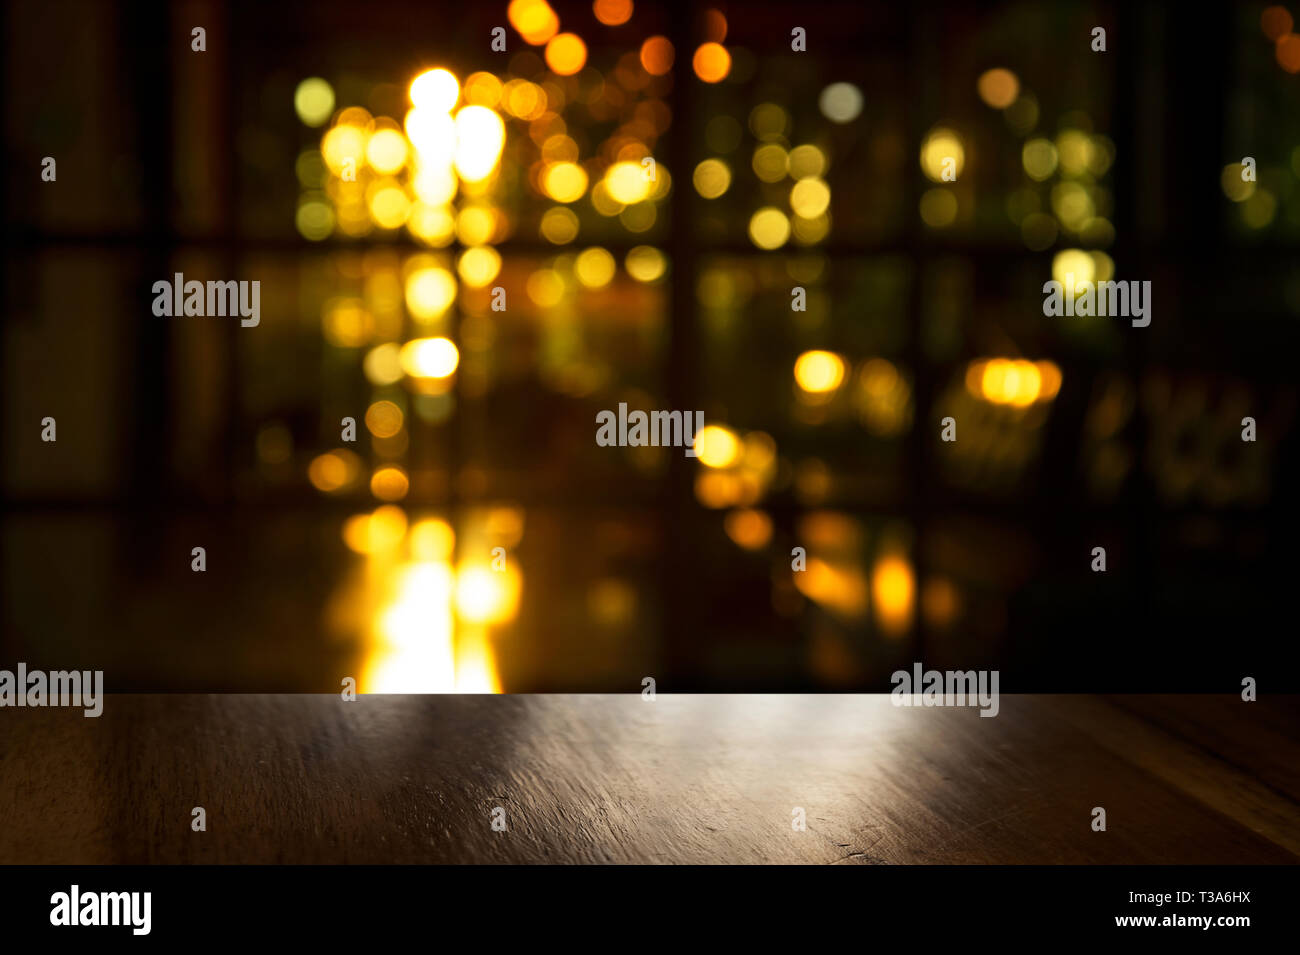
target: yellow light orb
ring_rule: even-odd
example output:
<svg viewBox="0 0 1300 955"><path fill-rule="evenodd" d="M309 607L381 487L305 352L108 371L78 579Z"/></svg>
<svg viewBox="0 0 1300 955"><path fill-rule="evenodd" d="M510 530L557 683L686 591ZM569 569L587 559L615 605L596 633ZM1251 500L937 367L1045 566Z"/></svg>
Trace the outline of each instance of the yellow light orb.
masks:
<svg viewBox="0 0 1300 955"><path fill-rule="evenodd" d="M549 40L545 48L544 57L548 67L556 74L562 76L571 76L582 70L586 63L587 57L586 45L578 35L571 33L560 33Z"/></svg>
<svg viewBox="0 0 1300 955"><path fill-rule="evenodd" d="M786 177L788 170L788 155L784 148L774 143L769 143L760 146L755 150L751 162L752 168L756 176L763 182L774 183L779 181Z"/></svg>
<svg viewBox="0 0 1300 955"><path fill-rule="evenodd" d="M456 126L452 116L427 109L415 108L407 112L404 122L404 126L408 138L418 154L422 171L427 168L449 168L453 162L456 146Z"/></svg>
<svg viewBox="0 0 1300 955"><path fill-rule="evenodd" d="M402 346L400 357L402 367L407 375L414 378L433 379L444 379L454 373L459 363L459 351L456 346L450 339L443 337L436 337L413 340Z"/></svg>
<svg viewBox="0 0 1300 955"><path fill-rule="evenodd" d="M455 196L458 184L449 166L441 165L422 165L412 181L413 188L418 199L429 206L441 206L450 202Z"/></svg>
<svg viewBox="0 0 1300 955"><path fill-rule="evenodd" d="M738 460L742 446L734 432L722 426L708 425L699 431L695 437L694 448L699 461L707 467L716 468L728 468Z"/></svg>
<svg viewBox="0 0 1300 955"><path fill-rule="evenodd" d="M367 410L365 417L366 428L377 438L389 438L395 436L402 429L404 422L404 415L401 409L393 402L386 400L382 400L372 404Z"/></svg>
<svg viewBox="0 0 1300 955"><path fill-rule="evenodd" d="M925 175L934 182L953 181L961 172L964 166L964 148L961 139L957 133L945 127L936 127L928 135L922 145L920 159L921 168ZM948 180L943 176L948 172Z"/></svg>
<svg viewBox="0 0 1300 955"><path fill-rule="evenodd" d="M645 283L651 283L659 280L665 275L667 268L667 260L659 250L650 246L637 246L630 250L625 258L624 265L629 275L636 280Z"/></svg>
<svg viewBox="0 0 1300 955"><path fill-rule="evenodd" d="M798 181L792 189L790 199L792 208L797 215L806 218L816 218L828 209L831 197L830 189L823 180L816 178L806 178Z"/></svg>
<svg viewBox="0 0 1300 955"><path fill-rule="evenodd" d="M503 85L499 79L491 73L481 71L472 74L466 78L464 86L464 94L465 102L469 105L477 105L493 108L499 103L502 93Z"/></svg>
<svg viewBox="0 0 1300 955"><path fill-rule="evenodd" d="M638 163L629 161L623 161L614 164L607 170L604 179L606 190L614 200L624 205L630 205L643 200L649 196L652 185L647 170Z"/></svg>
<svg viewBox="0 0 1300 955"><path fill-rule="evenodd" d="M455 542L455 532L447 521L440 518L428 518L416 522L410 528L410 546L412 559L423 561L445 561L451 558Z"/></svg>
<svg viewBox="0 0 1300 955"><path fill-rule="evenodd" d="M794 147L787 156L787 166L789 177L799 180L814 177L821 177L827 169L826 155L817 147L809 144Z"/></svg>
<svg viewBox="0 0 1300 955"><path fill-rule="evenodd" d="M366 377L372 384L380 386L390 385L399 381L403 374L400 359L400 347L393 343L385 343L370 350L363 361L363 370Z"/></svg>
<svg viewBox="0 0 1300 955"><path fill-rule="evenodd" d="M749 235L752 242L760 249L773 250L781 247L788 241L791 233L791 225L787 216L779 209L772 207L765 207L754 213L749 224Z"/></svg>
<svg viewBox="0 0 1300 955"><path fill-rule="evenodd" d="M545 43L559 31L559 18L545 0L511 0L507 8L507 17L512 26L517 30L527 43L536 46Z"/></svg>
<svg viewBox="0 0 1300 955"><path fill-rule="evenodd" d="M455 234L455 221L446 206L432 206L418 201L413 206L407 222L407 228L413 236L432 246L441 247L450 244Z"/></svg>
<svg viewBox="0 0 1300 955"><path fill-rule="evenodd" d="M580 199L587 189L588 177L583 167L573 162L558 162L550 164L543 175L543 187L546 194L557 201L567 203Z"/></svg>
<svg viewBox="0 0 1300 955"><path fill-rule="evenodd" d="M454 75L446 69L438 68L422 72L412 81L409 92L411 102L415 107L429 110L435 113L449 113L455 106L459 98L460 90L459 83Z"/></svg>
<svg viewBox="0 0 1300 955"><path fill-rule="evenodd" d="M404 191L399 186L385 186L375 191L369 202L370 214L375 223L382 228L393 229L401 227L407 220L410 210L410 202Z"/></svg>
<svg viewBox="0 0 1300 955"><path fill-rule="evenodd" d="M798 357L794 366L795 379L800 388L810 393L819 394L831 392L838 388L845 378L845 364L840 356L832 352L821 350L806 351Z"/></svg>
<svg viewBox="0 0 1300 955"><path fill-rule="evenodd" d="M326 239L333 232L335 221L333 208L326 201L316 200L303 201L298 207L295 218L296 227L303 237L311 241L320 241Z"/></svg>
<svg viewBox="0 0 1300 955"><path fill-rule="evenodd" d="M1053 279L1063 285L1066 294L1070 294L1070 283L1073 282L1076 289L1084 282L1090 282L1094 280L1096 267L1094 258L1082 249L1067 249L1059 252L1054 256L1051 270Z"/></svg>
<svg viewBox="0 0 1300 955"><path fill-rule="evenodd" d="M307 126L318 127L322 125L329 119L335 105L335 96L332 88L326 80L318 77L311 77L300 82L295 90L294 99L295 111L302 122Z"/></svg>
<svg viewBox="0 0 1300 955"><path fill-rule="evenodd" d="M500 116L492 110L481 106L467 106L460 110L455 117L456 138L455 165L458 172L463 179L474 182L486 179L494 170L500 158L505 138L505 128Z"/></svg>
<svg viewBox="0 0 1300 955"><path fill-rule="evenodd" d="M431 320L441 317L453 303L457 292L456 281L446 269L436 267L420 269L411 273L406 282L405 295L408 310L415 319L422 320Z"/></svg>
<svg viewBox="0 0 1300 955"><path fill-rule="evenodd" d="M332 128L324 135L321 145L321 152L328 168L336 175L340 175L350 165L354 173L359 172L358 167L364 159L365 145L365 134L355 126L340 125Z"/></svg>
<svg viewBox="0 0 1300 955"><path fill-rule="evenodd" d="M389 465L377 469L371 477L370 488L373 495L380 500L391 502L403 499L409 491L409 480L406 474L400 467Z"/></svg>
<svg viewBox="0 0 1300 955"><path fill-rule="evenodd" d="M392 175L399 171L405 164L407 156L407 140L401 133L393 129L380 129L372 135L366 145L366 159L370 166L382 175Z"/></svg>
<svg viewBox="0 0 1300 955"><path fill-rule="evenodd" d="M560 245L566 244L576 239L579 229L579 221L575 213L567 207L553 207L543 214L540 226L540 232L545 239L553 244Z"/></svg>
<svg viewBox="0 0 1300 955"><path fill-rule="evenodd" d="M490 207L476 205L463 207L456 219L456 235L464 245L470 246L486 244L491 239L496 227L496 219Z"/></svg>
<svg viewBox="0 0 1300 955"><path fill-rule="evenodd" d="M1026 173L1033 179L1040 182L1049 178L1056 169L1058 161L1058 155L1056 147L1049 139L1039 137L1026 142L1022 150L1022 163Z"/></svg>
<svg viewBox="0 0 1300 955"><path fill-rule="evenodd" d="M500 254L490 246L479 246L465 250L458 263L458 272L462 281L467 285L474 288L484 288L495 279L500 271L502 263Z"/></svg>
<svg viewBox="0 0 1300 955"><path fill-rule="evenodd" d="M731 183L731 172L726 163L719 159L706 159L696 166L693 175L693 183L698 193L705 199L715 199L725 194Z"/></svg>
<svg viewBox="0 0 1300 955"><path fill-rule="evenodd" d="M600 247L592 247L579 254L574 265L575 274L582 285L589 288L601 288L607 285L613 280L616 270L616 261L608 251Z"/></svg>

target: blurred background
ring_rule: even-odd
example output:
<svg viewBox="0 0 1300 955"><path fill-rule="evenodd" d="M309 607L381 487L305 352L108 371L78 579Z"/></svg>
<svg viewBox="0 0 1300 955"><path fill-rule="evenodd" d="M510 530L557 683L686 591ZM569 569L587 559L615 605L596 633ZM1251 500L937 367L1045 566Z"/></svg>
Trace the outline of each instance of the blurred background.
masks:
<svg viewBox="0 0 1300 955"><path fill-rule="evenodd" d="M647 675L664 691L886 690L896 667L999 668L1002 691L1235 691L1246 674L1275 690L1295 660L1293 618L1296 371L1300 292L1300 42L1289 6L1208 3L1194 17L1152 2L970 4L541 2L90 3L9 3L3 24L6 141L3 396L2 667L104 668L109 690L337 692L346 675L364 692L637 691ZM1043 282L1065 276L1152 282L1153 322L1043 317ZM630 409L705 411L697 459L670 448L598 448L595 414L625 401ZM179 271L188 279L261 281L261 320L153 316L151 285ZM939 442L939 419L957 418L958 441ZM57 181L40 181L43 157L57 159ZM1245 415L1257 419L1257 442L1240 440ZM1257 181L1240 181L1243 157L1257 160ZM1107 573L1090 570L1096 546L1107 548ZM57 419L57 442L40 440L44 417ZM341 440L342 418L356 419L356 443Z"/></svg>

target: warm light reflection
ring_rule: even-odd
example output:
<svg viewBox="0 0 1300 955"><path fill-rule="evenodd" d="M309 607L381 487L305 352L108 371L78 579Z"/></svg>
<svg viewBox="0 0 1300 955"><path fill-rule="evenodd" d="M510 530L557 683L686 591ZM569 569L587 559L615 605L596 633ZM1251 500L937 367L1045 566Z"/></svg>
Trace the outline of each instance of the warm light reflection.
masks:
<svg viewBox="0 0 1300 955"><path fill-rule="evenodd" d="M375 597L367 612L372 623L359 689L362 693L502 693L491 628L515 619L522 591L522 574L513 563L496 568L493 564L467 560L452 568L456 534L443 518L425 517L412 523L408 536L405 512L389 504L368 515L357 515L344 525L344 537L350 548L366 555L365 578ZM466 532L469 548L487 550L487 541L517 543L522 534L523 514L516 508L496 508L469 515Z"/></svg>
<svg viewBox="0 0 1300 955"><path fill-rule="evenodd" d="M374 648L363 674L359 688L363 692L390 693L451 692L456 689L454 626L451 604L453 585L451 569L445 562L411 562L397 569L396 599L378 612L374 635Z"/></svg>

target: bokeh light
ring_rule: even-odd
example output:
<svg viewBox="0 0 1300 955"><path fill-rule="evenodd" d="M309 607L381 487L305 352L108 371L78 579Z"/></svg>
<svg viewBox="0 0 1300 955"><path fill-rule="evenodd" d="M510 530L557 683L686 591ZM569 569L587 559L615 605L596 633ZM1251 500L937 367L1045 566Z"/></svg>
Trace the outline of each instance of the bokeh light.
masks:
<svg viewBox="0 0 1300 955"><path fill-rule="evenodd" d="M675 51L673 45L665 36L652 36L643 42L640 52L640 61L646 72L657 76L667 74L671 70L675 57Z"/></svg>
<svg viewBox="0 0 1300 955"><path fill-rule="evenodd" d="M412 82L409 89L410 102L417 108L426 109L433 113L449 113L455 106L459 98L460 90L459 82L451 72L442 68L435 68L419 74Z"/></svg>
<svg viewBox="0 0 1300 955"><path fill-rule="evenodd" d="M593 12L598 21L607 26L617 26L625 23L632 17L634 6L632 0L596 0L593 4Z"/></svg>
<svg viewBox="0 0 1300 955"><path fill-rule="evenodd" d="M300 82L295 90L294 99L295 111L301 121L307 126L318 127L324 124L333 112L335 101L334 91L327 81L318 77L311 77Z"/></svg>
<svg viewBox="0 0 1300 955"><path fill-rule="evenodd" d="M840 386L845 376L845 363L840 356L832 352L821 350L815 350L802 353L796 360L794 367L794 375L797 385L808 393L817 394L832 392Z"/></svg>
<svg viewBox="0 0 1300 955"><path fill-rule="evenodd" d="M548 41L544 53L547 66L556 74L562 76L571 76L581 71L587 62L587 48L582 39L574 33L559 33Z"/></svg>
<svg viewBox="0 0 1300 955"><path fill-rule="evenodd" d="M459 351L452 341L444 336L413 340L402 346L400 358L402 367L406 374L413 378L434 379L446 378L455 372L459 363Z"/></svg>
<svg viewBox="0 0 1300 955"><path fill-rule="evenodd" d="M695 52L692 63L694 72L698 78L708 83L718 83L727 77L731 68L731 57L728 51L718 42L708 42L700 46Z"/></svg>
<svg viewBox="0 0 1300 955"><path fill-rule="evenodd" d="M977 90L980 97L988 106L998 109L1004 109L1014 103L1019 94L1019 80L1012 71L1002 68L994 68L982 73L977 82Z"/></svg>

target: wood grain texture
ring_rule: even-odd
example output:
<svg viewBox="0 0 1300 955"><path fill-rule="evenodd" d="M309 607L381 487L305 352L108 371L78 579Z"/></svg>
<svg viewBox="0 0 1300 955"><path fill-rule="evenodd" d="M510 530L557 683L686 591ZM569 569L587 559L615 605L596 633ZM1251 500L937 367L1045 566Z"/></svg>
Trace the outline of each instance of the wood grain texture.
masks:
<svg viewBox="0 0 1300 955"><path fill-rule="evenodd" d="M0 710L0 863L330 863L505 862L634 863L1297 863L1300 808L1284 767L1294 766L1300 727L1296 698L1242 704L1215 697L1133 698L1003 696L997 718L981 718L974 708L898 708L885 695L660 696L653 703L629 696L364 696L352 704L330 695L109 695L101 719L85 719L77 709ZM508 832L492 832L489 815L496 805L506 809ZM1092 807L1107 808L1108 831L1090 830ZM207 809L208 831L191 832L191 808ZM790 827L793 807L806 810L807 832ZM1249 742L1265 729L1280 751Z"/></svg>

